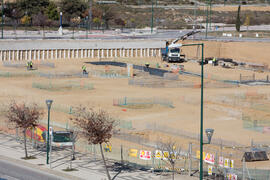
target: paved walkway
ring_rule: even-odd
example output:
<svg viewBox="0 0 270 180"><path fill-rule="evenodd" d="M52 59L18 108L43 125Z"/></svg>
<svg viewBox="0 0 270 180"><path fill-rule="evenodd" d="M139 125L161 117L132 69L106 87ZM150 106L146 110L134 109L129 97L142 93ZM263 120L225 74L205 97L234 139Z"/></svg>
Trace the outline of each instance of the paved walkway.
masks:
<svg viewBox="0 0 270 180"><path fill-rule="evenodd" d="M96 159L92 156L88 154L76 154L76 160L72 161L72 167L78 171L66 172L62 170L71 166L71 151L67 150L53 150L52 156L51 169L50 165L46 165L46 151L40 151L32 148L30 143L28 145L28 149L29 155L36 157L38 159L27 160L23 160L20 158L24 157L24 153L23 144L19 142L12 136L0 133L0 159L12 163L16 163L16 165L27 167L50 174L56 177L60 177L62 179L68 179L77 180L81 179L102 180L106 180L106 175L102 161L100 159ZM115 162L109 160L108 165L110 166L109 170L111 175L114 179L125 180L164 180L171 179L170 175L157 175L153 173L146 171L142 171L130 168L128 168L125 170L119 171L119 166L116 166ZM197 179L197 178L186 176L176 174L175 180L188 180ZM1 180L1 173L0 178Z"/></svg>

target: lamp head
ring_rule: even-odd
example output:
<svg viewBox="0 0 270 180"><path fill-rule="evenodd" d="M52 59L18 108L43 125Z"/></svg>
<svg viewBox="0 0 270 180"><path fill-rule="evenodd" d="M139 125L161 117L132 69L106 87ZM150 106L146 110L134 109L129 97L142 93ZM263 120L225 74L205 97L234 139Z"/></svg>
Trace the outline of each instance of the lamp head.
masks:
<svg viewBox="0 0 270 180"><path fill-rule="evenodd" d="M46 102L48 109L50 109L52 104L53 100L46 100Z"/></svg>
<svg viewBox="0 0 270 180"><path fill-rule="evenodd" d="M215 129L212 129L208 128L210 129L205 129L205 133L206 133L208 140L209 145L210 144L212 136L213 136L214 130Z"/></svg>

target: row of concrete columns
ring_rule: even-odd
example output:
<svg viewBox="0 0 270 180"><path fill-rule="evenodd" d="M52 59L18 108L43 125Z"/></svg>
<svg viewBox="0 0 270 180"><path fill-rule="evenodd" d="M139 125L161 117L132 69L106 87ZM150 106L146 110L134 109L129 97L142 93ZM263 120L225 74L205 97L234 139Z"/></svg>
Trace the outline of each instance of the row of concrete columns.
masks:
<svg viewBox="0 0 270 180"><path fill-rule="evenodd" d="M35 60L56 59L67 59L90 58L101 58L124 57L157 57L161 56L161 50L158 48L134 48L132 49L67 49L45 50L0 50L0 61L4 61L25 60Z"/></svg>

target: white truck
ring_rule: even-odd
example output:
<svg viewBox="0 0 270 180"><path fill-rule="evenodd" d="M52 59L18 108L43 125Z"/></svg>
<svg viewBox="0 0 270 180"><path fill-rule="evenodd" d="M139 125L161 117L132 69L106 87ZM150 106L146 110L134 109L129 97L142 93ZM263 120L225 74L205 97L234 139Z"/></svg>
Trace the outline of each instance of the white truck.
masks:
<svg viewBox="0 0 270 180"><path fill-rule="evenodd" d="M185 60L185 55L181 54L181 49L179 48L183 45L181 44L173 44L167 45L166 43L166 48L161 49L162 55L162 59L163 61L172 62L184 62Z"/></svg>

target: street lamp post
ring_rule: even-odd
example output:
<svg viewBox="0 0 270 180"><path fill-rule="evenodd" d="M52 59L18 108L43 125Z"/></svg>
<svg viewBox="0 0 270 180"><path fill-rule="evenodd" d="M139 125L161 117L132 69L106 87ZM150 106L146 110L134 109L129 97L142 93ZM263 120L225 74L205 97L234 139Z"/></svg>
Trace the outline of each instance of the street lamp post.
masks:
<svg viewBox="0 0 270 180"><path fill-rule="evenodd" d="M203 97L204 79L204 44L202 43L198 43L200 44L184 44L181 46L200 46L202 47L201 56L201 106L200 123L200 180L204 179L203 178L203 145ZM207 138L209 134L212 138L213 130L207 130ZM209 144L211 140L211 137L209 142L208 140ZM211 133L212 131L212 135ZM209 140L209 138L207 139Z"/></svg>
<svg viewBox="0 0 270 180"><path fill-rule="evenodd" d="M153 15L154 11L153 6L153 0L152 1L152 8L151 13L152 11L151 22L151 35L153 32Z"/></svg>
<svg viewBox="0 0 270 180"><path fill-rule="evenodd" d="M3 37L3 33L4 19L4 1L2 0L1 4L2 6L2 13L1 26L1 39L5 38Z"/></svg>
<svg viewBox="0 0 270 180"><path fill-rule="evenodd" d="M47 125L48 123L47 136L47 159L46 163L49 164L49 153L50 143L49 138L50 140L49 136L50 137L49 133L50 125L50 111L53 100L46 100L46 102L48 110L48 121Z"/></svg>
<svg viewBox="0 0 270 180"><path fill-rule="evenodd" d="M63 35L62 21L62 17L63 13L61 11L60 14L60 21L59 34L62 35Z"/></svg>

